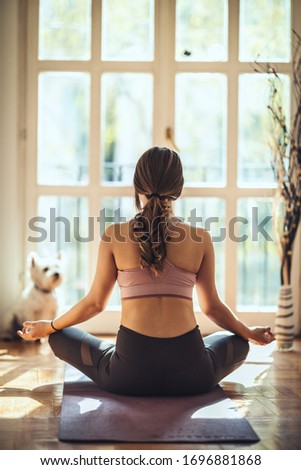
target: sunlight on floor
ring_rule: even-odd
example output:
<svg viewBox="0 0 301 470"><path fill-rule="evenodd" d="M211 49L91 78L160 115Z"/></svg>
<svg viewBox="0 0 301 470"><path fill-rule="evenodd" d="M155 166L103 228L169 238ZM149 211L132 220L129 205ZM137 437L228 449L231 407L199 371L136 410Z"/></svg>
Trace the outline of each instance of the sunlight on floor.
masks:
<svg viewBox="0 0 301 470"><path fill-rule="evenodd" d="M273 363L273 359L272 355L275 350L276 346L276 342L274 342L266 346L259 346L251 344L250 347L250 351L245 364L229 375L225 379L223 382L234 382L240 384L246 388L259 385L264 381L266 377L269 370Z"/></svg>
<svg viewBox="0 0 301 470"><path fill-rule="evenodd" d="M277 346L276 341L273 341L273 342L265 346L261 346L253 344L250 343L250 349L246 362L255 362L262 363L262 362L266 363L270 362L271 363L273 362L273 358L272 355L276 350Z"/></svg>
<svg viewBox="0 0 301 470"><path fill-rule="evenodd" d="M102 403L101 401L97 399L88 398L84 398L77 403L80 408L80 414L83 414L88 413L88 412L97 410L101 405Z"/></svg>
<svg viewBox="0 0 301 470"><path fill-rule="evenodd" d="M0 350L3 352L0 355L0 362L13 362L20 361L20 356L15 356L9 355L7 350Z"/></svg>
<svg viewBox="0 0 301 470"><path fill-rule="evenodd" d="M254 386L259 384L263 382L269 369L271 364L247 364L249 363L243 365L240 369L235 371L226 377L223 382L234 382L240 384L246 388Z"/></svg>
<svg viewBox="0 0 301 470"><path fill-rule="evenodd" d="M39 368L35 367L35 356L27 355L29 348L27 348L24 355L20 350L15 355L11 355L7 349L0 349L0 413L1 419L20 419L32 415L38 408L44 408L44 404L41 401L42 394L37 394L36 389L47 385L53 381L53 372L51 375L49 370L42 367Z"/></svg>
<svg viewBox="0 0 301 470"><path fill-rule="evenodd" d="M1 419L8 418L13 419L17 419L25 417L29 415L34 411L41 406L41 403L31 398L27 397L21 397L19 396L15 397L9 396L11 397L3 397L2 398L0 394L1 399L1 403L0 410Z"/></svg>
<svg viewBox="0 0 301 470"><path fill-rule="evenodd" d="M213 403L207 406L205 406L195 411L191 417L191 419L238 419L242 418L242 414L234 407L230 399L225 399L217 403Z"/></svg>
<svg viewBox="0 0 301 470"><path fill-rule="evenodd" d="M7 389L10 388L17 388L20 390L25 389L23 390L28 390L28 385L32 383L32 388L29 390L33 390L38 384L38 370L35 369L31 370L25 370L23 373L20 367L17 371L18 373L15 377L8 381L2 384L4 387L4 384Z"/></svg>
<svg viewBox="0 0 301 470"><path fill-rule="evenodd" d="M4 365L0 358L0 384L3 385L5 384L5 378L2 372L3 371L5 371L5 376L7 376L15 370L18 369L19 366L17 367L15 362L13 361L6 362Z"/></svg>

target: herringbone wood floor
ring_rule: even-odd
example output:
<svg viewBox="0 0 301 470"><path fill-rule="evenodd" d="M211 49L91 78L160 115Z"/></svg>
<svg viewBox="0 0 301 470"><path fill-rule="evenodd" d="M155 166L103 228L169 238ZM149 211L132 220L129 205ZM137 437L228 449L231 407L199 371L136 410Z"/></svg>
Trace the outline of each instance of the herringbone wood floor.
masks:
<svg viewBox="0 0 301 470"><path fill-rule="evenodd" d="M20 341L12 343L0 343L0 449L177 449L301 449L301 339L294 342L294 351L287 353L275 351L274 344L263 348L252 346L247 363L221 383L228 395L246 416L260 438L260 442L248 445L230 444L202 444L198 445L180 444L111 444L91 443L75 444L65 443L58 440L58 431L63 384L64 364L53 356L47 343L39 344L25 344Z"/></svg>

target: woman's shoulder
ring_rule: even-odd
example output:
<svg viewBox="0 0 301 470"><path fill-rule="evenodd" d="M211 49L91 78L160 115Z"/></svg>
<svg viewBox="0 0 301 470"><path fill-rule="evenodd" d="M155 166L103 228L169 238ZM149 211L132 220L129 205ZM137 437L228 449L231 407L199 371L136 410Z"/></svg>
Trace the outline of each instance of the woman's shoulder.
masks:
<svg viewBox="0 0 301 470"><path fill-rule="evenodd" d="M174 224L174 226L175 234L179 237L185 236L185 239L189 239L194 242L197 242L207 244L211 242L211 238L210 233L203 228L179 221Z"/></svg>
<svg viewBox="0 0 301 470"><path fill-rule="evenodd" d="M210 233L203 228L185 223L178 219L175 219L169 232L169 237L171 241L180 242L197 243L206 246L211 243L211 238ZM131 226L134 220L129 220L125 222L113 223L107 226L101 238L106 242L117 243L133 242L136 241L132 235Z"/></svg>
<svg viewBox="0 0 301 470"><path fill-rule="evenodd" d="M117 223L113 223L109 225L106 227L102 236L102 240L113 243L116 242L124 242L128 240L129 239L130 231L131 220L129 220L129 221Z"/></svg>

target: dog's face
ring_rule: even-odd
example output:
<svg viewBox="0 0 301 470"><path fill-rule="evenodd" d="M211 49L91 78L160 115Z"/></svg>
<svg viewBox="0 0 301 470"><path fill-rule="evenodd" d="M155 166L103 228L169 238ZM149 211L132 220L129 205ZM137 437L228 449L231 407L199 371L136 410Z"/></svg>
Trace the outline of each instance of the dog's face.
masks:
<svg viewBox="0 0 301 470"><path fill-rule="evenodd" d="M62 261L60 255L58 255L55 257L40 257L35 253L31 253L29 256L29 266L31 278L35 285L41 289L45 289L51 291L53 290L61 284L63 280L62 267Z"/></svg>

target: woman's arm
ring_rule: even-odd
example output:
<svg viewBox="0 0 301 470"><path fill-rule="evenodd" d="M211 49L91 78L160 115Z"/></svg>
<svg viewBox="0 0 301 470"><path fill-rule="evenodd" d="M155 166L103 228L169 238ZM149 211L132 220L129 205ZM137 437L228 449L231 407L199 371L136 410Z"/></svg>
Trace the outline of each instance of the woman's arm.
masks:
<svg viewBox="0 0 301 470"><path fill-rule="evenodd" d="M24 322L22 331L18 331L19 336L26 340L34 340L39 339L61 329L86 321L104 310L108 302L116 280L117 272L112 249L113 226L111 225L106 229L105 233L100 242L98 252L98 258L95 276L91 287L87 295L84 297L65 313L57 317L53 321L53 328L50 320L30 321Z"/></svg>
<svg viewBox="0 0 301 470"><path fill-rule="evenodd" d="M215 261L213 245L210 236L208 232L203 232L204 254L200 269L197 275L196 289L201 310L214 322L219 326L240 336L247 340L250 340L258 344L267 344L275 339L269 327L249 327L239 320L227 305L222 302L217 293L215 282Z"/></svg>

